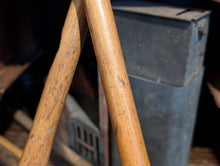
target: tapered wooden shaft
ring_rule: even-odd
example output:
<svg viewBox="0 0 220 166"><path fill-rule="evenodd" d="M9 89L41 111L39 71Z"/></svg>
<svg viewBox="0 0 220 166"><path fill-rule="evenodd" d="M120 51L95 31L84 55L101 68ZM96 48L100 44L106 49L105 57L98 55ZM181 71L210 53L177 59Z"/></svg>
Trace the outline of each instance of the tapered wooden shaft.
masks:
<svg viewBox="0 0 220 166"><path fill-rule="evenodd" d="M78 60L80 54L81 46L84 37L86 33L87 25L85 20L84 12L82 11L81 0L72 0L65 22L62 33L61 39L60 46L48 76L41 98L40 102L38 106L33 125L21 159L18 166L46 166L48 161L54 137L64 103L72 80Z"/></svg>
<svg viewBox="0 0 220 166"><path fill-rule="evenodd" d="M128 77L125 66L121 48L116 27L112 9L111 5L109 0L84 0L84 7L93 43L100 72L109 109L110 116L115 136L120 158L121 164L123 166L148 166L150 165L145 145L134 102L132 94Z"/></svg>

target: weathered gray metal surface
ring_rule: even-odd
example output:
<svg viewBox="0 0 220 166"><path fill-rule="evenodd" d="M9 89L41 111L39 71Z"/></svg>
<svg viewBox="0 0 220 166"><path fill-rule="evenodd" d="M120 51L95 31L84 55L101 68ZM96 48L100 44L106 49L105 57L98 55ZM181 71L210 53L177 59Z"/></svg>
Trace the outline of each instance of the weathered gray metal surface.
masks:
<svg viewBox="0 0 220 166"><path fill-rule="evenodd" d="M117 2L113 2L113 9L115 10L129 12L146 15L159 17L166 18L176 19L176 20L192 22L197 21L202 18L205 17L211 13L209 12L211 11L194 9L177 7L171 6L167 6L163 4L159 3L152 2L148 1L147 2L139 1L119 1Z"/></svg>
<svg viewBox="0 0 220 166"><path fill-rule="evenodd" d="M141 79L129 76L134 97L142 129L143 134L148 151L149 156L152 166L186 166L187 164L193 132L196 117L196 113L199 97L200 88L203 74L202 68L197 75L187 86L183 87L174 87L155 83L151 81ZM119 166L120 164L116 146L112 136L112 154L111 156L112 166Z"/></svg>
<svg viewBox="0 0 220 166"><path fill-rule="evenodd" d="M203 73L203 63L208 30L210 11L203 11L169 7L161 4L135 1L131 2L124 1L113 3L114 12L125 60L138 113L142 129L152 166L186 166L191 143L200 91ZM112 135L111 154L111 166L116 166L120 165L117 149Z"/></svg>
<svg viewBox="0 0 220 166"><path fill-rule="evenodd" d="M147 78L159 82L175 86L186 86L190 81L198 72L201 67L203 62L207 37L208 31L209 19L210 11L202 11L183 8L177 8L166 6L161 4L145 2L127 2L123 1L121 2L114 2L113 5L114 12L125 60L128 72L129 73L142 78Z"/></svg>

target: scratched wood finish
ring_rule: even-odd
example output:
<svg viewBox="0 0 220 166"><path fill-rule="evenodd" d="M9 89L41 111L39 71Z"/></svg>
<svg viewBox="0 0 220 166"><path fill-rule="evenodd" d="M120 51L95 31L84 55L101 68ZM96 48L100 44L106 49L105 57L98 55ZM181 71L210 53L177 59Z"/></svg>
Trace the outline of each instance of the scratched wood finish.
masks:
<svg viewBox="0 0 220 166"><path fill-rule="evenodd" d="M65 22L62 33L60 45L56 56L48 76L41 98L40 102L38 106L33 125L21 159L18 166L46 166L48 161L57 126L60 118L62 109L72 80L79 57L82 43L86 33L87 29L87 25L84 13L82 10L82 6L81 1L75 0L70 2L71 3Z"/></svg>
<svg viewBox="0 0 220 166"><path fill-rule="evenodd" d="M112 10L111 5L109 0L84 0L84 8L86 15L89 28L93 43L100 72L109 109L109 112L115 136L120 158L121 164L123 166L150 166L150 165L143 137L132 94L128 77L125 66L121 48L119 39Z"/></svg>

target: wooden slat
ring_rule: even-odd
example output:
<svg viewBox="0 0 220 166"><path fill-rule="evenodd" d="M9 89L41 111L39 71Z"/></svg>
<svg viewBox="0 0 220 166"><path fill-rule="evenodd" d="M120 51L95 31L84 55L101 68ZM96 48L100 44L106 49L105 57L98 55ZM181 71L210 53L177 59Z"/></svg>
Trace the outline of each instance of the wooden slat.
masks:
<svg viewBox="0 0 220 166"><path fill-rule="evenodd" d="M209 148L206 148L196 147L192 149L190 155L189 162L188 166L219 166L220 164L220 162L218 158L220 155L220 153L219 152L215 152L215 151Z"/></svg>

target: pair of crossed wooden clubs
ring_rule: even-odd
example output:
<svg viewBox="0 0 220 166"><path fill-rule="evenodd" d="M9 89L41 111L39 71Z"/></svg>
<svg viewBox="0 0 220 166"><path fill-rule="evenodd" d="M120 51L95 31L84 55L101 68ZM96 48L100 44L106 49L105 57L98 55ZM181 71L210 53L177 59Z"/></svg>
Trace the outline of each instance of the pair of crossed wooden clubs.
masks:
<svg viewBox="0 0 220 166"><path fill-rule="evenodd" d="M150 166L148 157L133 97L123 57L110 0L71 0L70 7L65 22L62 33L60 45L46 82L37 110L32 128L22 156L18 166L45 166L47 165L57 127L61 114L63 106L76 68L82 47L82 46L89 26L90 33L95 51L97 61L107 101L112 125L118 149L120 160L122 166Z"/></svg>

